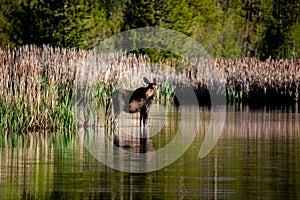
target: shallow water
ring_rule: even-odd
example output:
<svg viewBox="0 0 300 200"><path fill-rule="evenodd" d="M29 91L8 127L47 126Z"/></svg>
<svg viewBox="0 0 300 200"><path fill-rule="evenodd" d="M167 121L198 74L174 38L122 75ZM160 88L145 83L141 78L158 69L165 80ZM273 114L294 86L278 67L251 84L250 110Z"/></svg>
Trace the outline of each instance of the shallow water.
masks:
<svg viewBox="0 0 300 200"><path fill-rule="evenodd" d="M199 112L194 110L198 117L198 132L192 144L182 156L170 165L157 171L145 173L131 173L118 171L106 166L97 160L85 147L79 137L69 133L59 135L39 133L22 136L0 136L0 199L297 199L300 195L300 153L299 142L300 136L298 108L287 107L271 108L259 108L253 109L248 107L238 108L228 107L225 126L221 135L213 149L201 160L198 155L210 122L211 113L208 108L202 107ZM145 140L136 139L141 136L138 131L135 136L125 137L119 130L118 134L109 135L113 140L118 139L118 146L126 151L142 153L154 151L163 147L171 142L176 136L178 128L178 116L185 110L164 109L165 118L153 111L147 134L152 134L162 128L161 132ZM135 131L140 130L133 125L118 123L126 131L126 125ZM85 134L85 137L96 139L104 135ZM141 168L148 163L142 163ZM138 117L132 115L133 119Z"/></svg>

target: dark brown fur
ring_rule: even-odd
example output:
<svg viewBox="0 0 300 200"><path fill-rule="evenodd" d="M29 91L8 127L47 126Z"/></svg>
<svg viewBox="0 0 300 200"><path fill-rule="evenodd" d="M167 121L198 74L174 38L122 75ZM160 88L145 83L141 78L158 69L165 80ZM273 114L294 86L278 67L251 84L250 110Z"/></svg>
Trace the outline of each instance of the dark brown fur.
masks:
<svg viewBox="0 0 300 200"><path fill-rule="evenodd" d="M150 83L148 79L144 78L145 83L149 84L148 85L147 87L141 87L133 91L123 89L119 89L113 92L113 105L116 118L123 111L129 113L133 113L140 112L140 126L142 126L142 120L144 126L147 126L148 116L149 110L155 99L157 85L154 79L154 83Z"/></svg>

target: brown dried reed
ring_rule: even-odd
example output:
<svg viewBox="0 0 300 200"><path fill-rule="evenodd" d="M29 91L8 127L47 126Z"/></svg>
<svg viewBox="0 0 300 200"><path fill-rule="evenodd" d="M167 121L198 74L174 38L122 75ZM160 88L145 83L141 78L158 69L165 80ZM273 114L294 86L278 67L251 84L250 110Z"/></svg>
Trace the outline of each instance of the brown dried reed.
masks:
<svg viewBox="0 0 300 200"><path fill-rule="evenodd" d="M139 56L125 52L105 53L100 53L95 50L81 50L57 48L47 46L37 47L28 45L17 49L0 49L0 109L2 113L0 120L0 129L8 131L12 130L21 131L28 129L47 129L68 127L74 125L74 120L66 120L65 118L72 118L72 105L69 104L74 84L78 87L86 86L92 89L95 83L102 85L102 98L106 98L117 87L135 88L143 84L142 77L156 78L162 86L158 96L162 98L168 92L173 94L174 89L165 89L174 84L192 84L200 101L209 100L209 92L215 92L221 95L226 95L228 101L248 102L253 101L274 101L285 102L285 100L299 100L300 60L275 60L269 59L263 62L253 58L246 58L237 60L215 59L217 60L167 61L160 63L152 63L147 56ZM69 108L61 113L64 107ZM20 122L24 123L20 129Z"/></svg>

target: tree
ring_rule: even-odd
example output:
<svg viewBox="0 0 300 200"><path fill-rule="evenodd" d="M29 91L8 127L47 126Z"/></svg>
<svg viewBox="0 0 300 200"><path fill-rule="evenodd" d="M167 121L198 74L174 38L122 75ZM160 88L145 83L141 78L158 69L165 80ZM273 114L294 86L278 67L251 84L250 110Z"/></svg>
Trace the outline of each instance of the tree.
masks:
<svg viewBox="0 0 300 200"><path fill-rule="evenodd" d="M124 15L124 23L123 30L127 30L137 28L153 26L158 26L178 31L187 35L197 40L211 53L213 53L213 49L218 36L220 33L220 14L221 14L214 0L199 1L189 0L171 0L145 1L129 0L126 4ZM177 57L173 54L169 52L165 52L160 50L147 50L147 54L155 55L159 57ZM146 51L138 51L142 53Z"/></svg>
<svg viewBox="0 0 300 200"><path fill-rule="evenodd" d="M52 0L48 1L42 0L25 0L16 3L11 15L11 19L13 26L11 33L11 39L16 45L35 44L39 46L45 44L49 44L55 46L82 48L91 48L100 37L106 37L110 31L109 24L109 20L107 20L107 11L103 4L95 0Z"/></svg>
<svg viewBox="0 0 300 200"><path fill-rule="evenodd" d="M157 6L155 5L159 3L155 1L139 0L128 0L125 5L126 5L124 13L124 25L122 30L126 30L144 27L154 26L158 25L158 22L156 17L155 16L157 12L155 9Z"/></svg>
<svg viewBox="0 0 300 200"><path fill-rule="evenodd" d="M158 0L154 1L142 0L105 0L101 1L97 0L0 0L0 45L20 46L26 44L35 44L39 46L46 44L56 46L82 48L93 48L109 36L131 29L153 26L158 26L178 31L192 37L202 45L211 56L218 57L232 58L247 57L256 57L264 59L270 56L274 58L299 57L300 36L299 32L300 4L294 0L249 0L245 1L241 0ZM170 52L148 49L136 51L140 53L146 53L156 59L179 57Z"/></svg>
<svg viewBox="0 0 300 200"><path fill-rule="evenodd" d="M11 44L9 36L10 32L9 32L11 28L11 24L9 18L8 20L8 15L9 17L11 9L12 5L12 2L10 1L4 0L0 0L1 9L0 10L0 46L4 46L10 44Z"/></svg>
<svg viewBox="0 0 300 200"><path fill-rule="evenodd" d="M295 36L298 30L297 25L299 21L299 17L300 7L299 3L297 1L289 0L278 0L276 1L269 1L269 5L272 9L270 14L265 13L265 21L266 29L264 33L261 45L259 46L259 50L261 53L259 56L263 59L267 58L270 56L274 58L283 58L293 56L293 53L289 50L300 44L296 44L299 40L299 35Z"/></svg>
<svg viewBox="0 0 300 200"><path fill-rule="evenodd" d="M288 50L287 55L293 58L300 58L300 20L298 16L296 23L295 23L291 28L288 34L287 32L288 40L289 44L287 46L291 47L286 50Z"/></svg>
<svg viewBox="0 0 300 200"><path fill-rule="evenodd" d="M121 27L123 23L123 10L125 6L125 0L114 0L116 1L105 0L100 3L100 1L96 0L90 0L93 7L89 21L90 30L87 35L85 45L90 48L93 47L97 46L100 42L114 34L117 34L121 32Z"/></svg>

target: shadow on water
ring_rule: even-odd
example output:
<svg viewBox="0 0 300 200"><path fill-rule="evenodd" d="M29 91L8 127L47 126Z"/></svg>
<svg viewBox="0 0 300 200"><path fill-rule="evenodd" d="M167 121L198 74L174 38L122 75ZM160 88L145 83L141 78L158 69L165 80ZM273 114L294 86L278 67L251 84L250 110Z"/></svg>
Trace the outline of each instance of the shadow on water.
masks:
<svg viewBox="0 0 300 200"><path fill-rule="evenodd" d="M171 158L167 156L167 152L170 156L170 151L160 151L160 153L155 152L169 143L171 143L175 137L180 142L177 135L178 125L181 121L178 113L170 115L167 107L163 108L158 104L153 106L149 114L149 120L148 127L139 127L139 113L131 114L122 112L117 119L112 120L100 112L98 116L89 121L90 126L82 126L79 130L79 137L83 142L87 150L97 159L106 165L115 169L128 172L139 173L147 172L159 169L165 166L163 163L170 162ZM161 162L157 162L157 160L164 160ZM182 148L177 147L180 151ZM189 119L185 119L185 121L189 121ZM173 146L177 143L173 142ZM107 124L106 120L110 121Z"/></svg>
<svg viewBox="0 0 300 200"><path fill-rule="evenodd" d="M125 149L132 152L139 153L145 153L151 151L153 151L153 148L151 140L148 139L148 129L144 127L142 128L140 128L139 135L127 138L126 137L126 133L116 134L114 134L113 139L113 144L117 146L118 147Z"/></svg>
<svg viewBox="0 0 300 200"><path fill-rule="evenodd" d="M209 107L200 107L199 127L198 134L190 148L177 160L170 165L158 171L140 174L121 172L107 167L94 158L75 134L71 133L58 134L52 133L30 133L22 135L14 134L8 135L0 134L0 199L186 199L297 199L300 195L300 182L297 177L300 177L300 133L299 114L297 106L292 107L254 108L246 106L244 107L228 107L226 122L223 132L217 144L209 154L203 159L198 158L199 150L209 125L211 113ZM169 143L176 135L180 118L179 114L180 110L165 108L164 112L166 117L162 119L160 114L155 112L150 116L149 127L145 130L135 125L140 117L130 114L130 121L118 122L122 126L112 134L110 129L106 133L112 143L127 151L142 153L159 149ZM99 132L85 132L86 141L99 141L103 136L104 127L93 125L94 129ZM157 134L152 134L158 130L156 127L163 127ZM125 134L130 131L131 135Z"/></svg>

